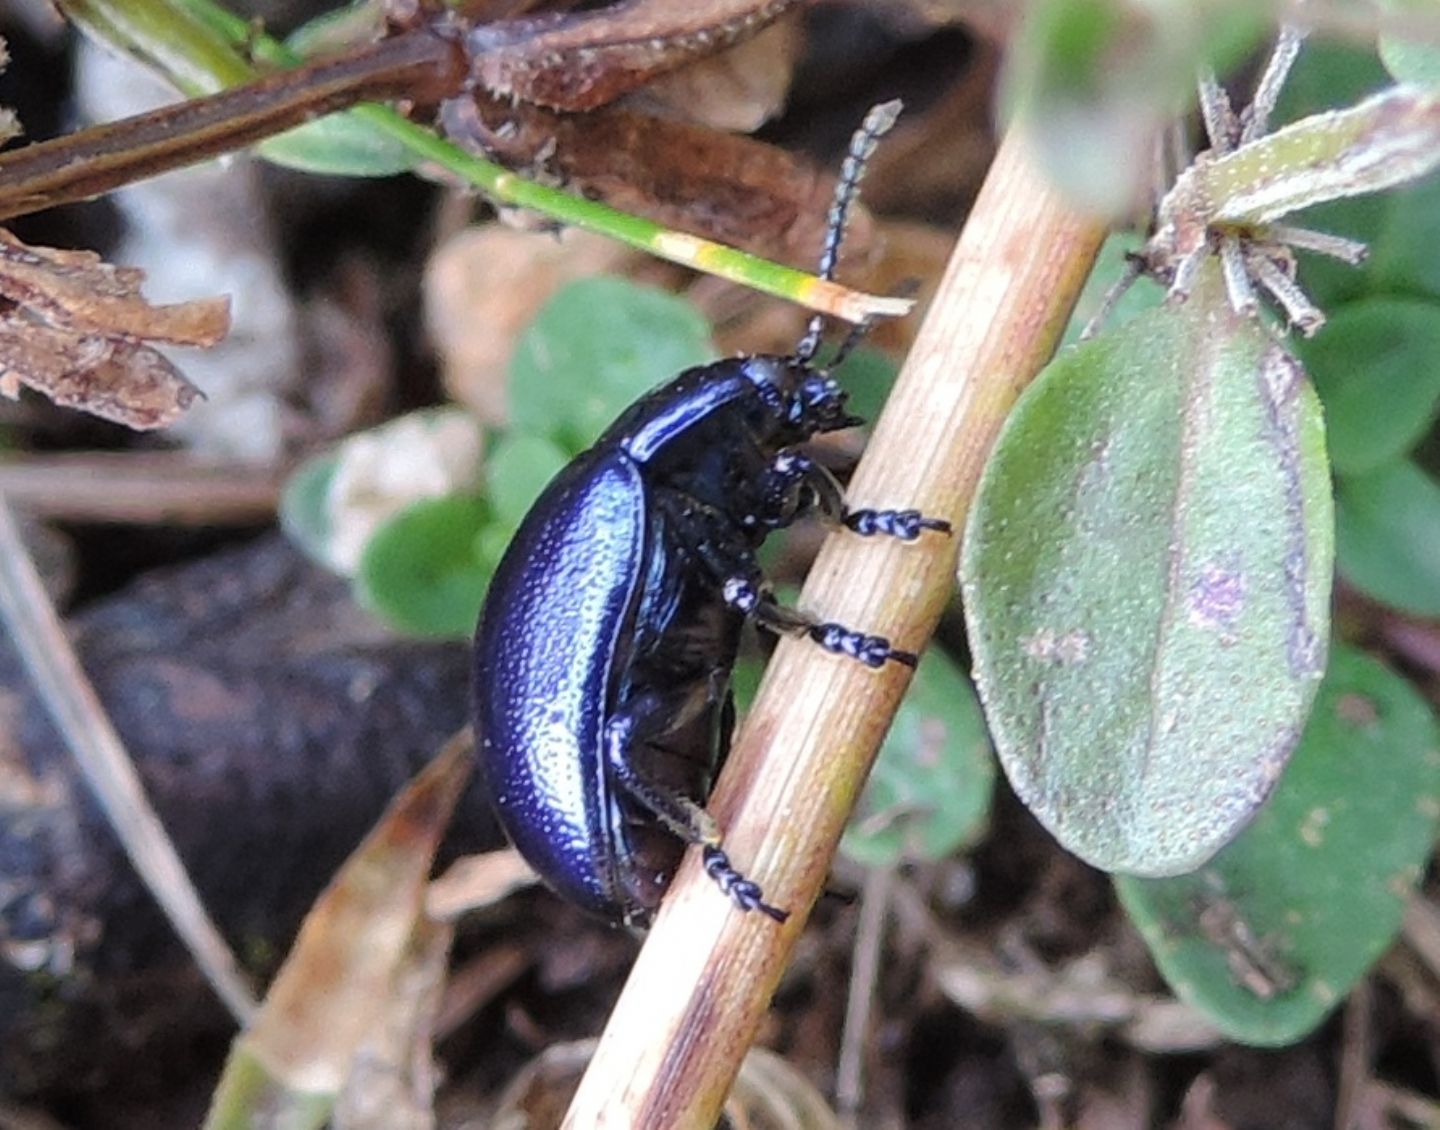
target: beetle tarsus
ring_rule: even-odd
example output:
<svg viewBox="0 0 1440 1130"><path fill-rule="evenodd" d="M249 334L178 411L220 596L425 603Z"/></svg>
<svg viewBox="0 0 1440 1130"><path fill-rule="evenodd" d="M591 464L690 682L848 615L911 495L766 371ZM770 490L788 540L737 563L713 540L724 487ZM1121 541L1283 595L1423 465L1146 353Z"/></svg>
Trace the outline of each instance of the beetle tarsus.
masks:
<svg viewBox="0 0 1440 1130"><path fill-rule="evenodd" d="M873 668L880 668L889 660L914 668L919 658L913 653L893 648L885 637L868 635L835 623L818 623L809 628L809 635L826 650L851 657Z"/></svg>
<svg viewBox="0 0 1440 1130"><path fill-rule="evenodd" d="M912 509L893 510L860 509L846 512L841 520L848 529L862 536L882 534L906 541L917 540L923 531L929 530L948 535L953 534L953 527L948 521L923 515L920 511Z"/></svg>
<svg viewBox="0 0 1440 1130"><path fill-rule="evenodd" d="M758 626L776 634L807 635L827 651L857 660L872 668L879 668L891 660L914 668L918 660L914 653L893 648L886 637L869 635L837 623L816 621L801 611L779 605L763 586L743 576L727 579L723 588L724 599L727 603L748 615L753 615Z"/></svg>
<svg viewBox="0 0 1440 1130"><path fill-rule="evenodd" d="M703 863L705 871L743 911L759 911L781 924L788 920L789 912L765 902L759 885L741 874L733 865L724 851L718 847L708 844L703 850Z"/></svg>

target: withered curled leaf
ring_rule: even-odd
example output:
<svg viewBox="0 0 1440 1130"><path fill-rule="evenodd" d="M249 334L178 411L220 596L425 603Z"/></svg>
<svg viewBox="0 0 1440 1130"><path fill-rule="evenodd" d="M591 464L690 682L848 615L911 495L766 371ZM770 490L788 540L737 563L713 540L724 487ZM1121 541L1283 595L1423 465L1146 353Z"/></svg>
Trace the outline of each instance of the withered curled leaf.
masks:
<svg viewBox="0 0 1440 1130"><path fill-rule="evenodd" d="M25 385L57 402L138 429L153 429L169 423L201 394L150 342L195 346L214 346L229 329L229 299L217 297L159 306L148 303L139 292L143 271L108 264L93 252L31 247L0 228L0 393L14 398Z"/></svg>

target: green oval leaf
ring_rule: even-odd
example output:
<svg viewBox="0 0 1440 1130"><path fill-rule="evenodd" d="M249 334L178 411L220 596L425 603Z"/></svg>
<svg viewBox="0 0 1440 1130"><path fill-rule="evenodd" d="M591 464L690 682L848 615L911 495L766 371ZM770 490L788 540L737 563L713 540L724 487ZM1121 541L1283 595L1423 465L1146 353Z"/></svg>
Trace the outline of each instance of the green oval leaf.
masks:
<svg viewBox="0 0 1440 1130"><path fill-rule="evenodd" d="M996 444L970 516L963 552L962 575L977 683L1002 763L1018 794L1068 849L1100 868L1155 876L1193 870L1231 839L1263 802L1295 744L1324 666L1333 547L1332 512L1319 404L1297 361L1257 322L1232 313L1215 263L1204 264L1188 302L1144 313L1116 331L1062 352L1021 398Z"/></svg>
<svg viewBox="0 0 1440 1130"><path fill-rule="evenodd" d="M473 632L490 574L476 555L477 536L489 520L488 506L478 496L457 494L414 502L381 526L366 544L355 579L355 592L361 603L398 630L420 636L468 638Z"/></svg>
<svg viewBox="0 0 1440 1130"><path fill-rule="evenodd" d="M1440 177L1433 177L1382 197L1385 207L1383 224L1371 243L1371 255L1364 271L1373 292L1440 299L1440 257L1433 252L1440 239Z"/></svg>
<svg viewBox="0 0 1440 1130"><path fill-rule="evenodd" d="M1251 1044L1280 1045L1295 1042L1316 1027L1394 939L1400 928L1405 902L1432 851L1440 809L1440 738L1430 708L1408 683L1360 652L1337 646L1305 735L1271 802L1244 833L1197 874L1162 880L1116 879L1121 902L1139 928L1164 976L1179 996L1207 1014L1232 1039Z"/></svg>
<svg viewBox="0 0 1440 1130"><path fill-rule="evenodd" d="M487 456L485 468L488 496L497 522L515 528L523 520L544 488L569 462L569 456L552 442L542 436L509 431L495 443Z"/></svg>
<svg viewBox="0 0 1440 1130"><path fill-rule="evenodd" d="M685 369L714 358L707 324L691 304L670 294L613 277L599 277L575 281L554 294L520 338L509 371L510 422L516 429L551 438L571 455L589 447L618 414L646 392Z"/></svg>
<svg viewBox="0 0 1440 1130"><path fill-rule="evenodd" d="M838 374L846 390L848 410L868 423L874 421L881 412L898 373L898 366L892 358L877 350L861 347L851 353Z"/></svg>
<svg viewBox="0 0 1440 1130"><path fill-rule="evenodd" d="M1039 0L1024 7L1025 16L1006 60L1002 103L1020 114L1038 158L1066 194L1093 212L1115 218L1128 212L1149 188L1143 166L1134 155L1147 152L1167 121L1186 108L1193 97L1195 71L1207 61L1222 72L1249 53L1267 27L1255 7L1240 3L1200 6L1181 0L1164 0L1140 6L1112 0Z"/></svg>
<svg viewBox="0 0 1440 1130"><path fill-rule="evenodd" d="M312 561L334 571L341 571L330 553L333 525L329 501L330 489L340 462L340 452L333 450L307 458L286 480L279 503L279 521L284 534Z"/></svg>
<svg viewBox="0 0 1440 1130"><path fill-rule="evenodd" d="M255 147L259 155L274 164L314 174L360 177L389 176L409 171L417 165L418 159L412 150L397 140L381 132L362 118L346 111L321 118L263 141Z"/></svg>
<svg viewBox="0 0 1440 1130"><path fill-rule="evenodd" d="M486 575L492 575L497 568L516 531L516 526L508 523L495 522L484 525L476 535L473 547L476 558Z"/></svg>
<svg viewBox="0 0 1440 1130"><path fill-rule="evenodd" d="M1440 87L1440 47L1420 39L1412 39L1389 33L1378 36L1379 57L1396 81L1432 87ZM1423 19L1433 16L1436 10L1432 0L1380 0L1380 8L1400 16Z"/></svg>
<svg viewBox="0 0 1440 1130"><path fill-rule="evenodd" d="M1421 616L1440 616L1440 484L1410 461L1399 461L1362 476L1341 478L1336 489L1337 565L1345 579L1375 599Z"/></svg>
<svg viewBox="0 0 1440 1130"><path fill-rule="evenodd" d="M933 648L925 653L881 748L862 797L841 841L841 850L861 865L877 866L942 859L981 837L987 821L994 784L995 764L979 703L968 679L944 653Z"/></svg>
<svg viewBox="0 0 1440 1130"><path fill-rule="evenodd" d="M1364 473L1407 453L1428 431L1440 410L1440 306L1428 301L1400 298L1373 298L1351 303L1333 312L1322 334L1300 344L1300 352L1325 407L1328 451L1335 471L1341 474Z"/></svg>

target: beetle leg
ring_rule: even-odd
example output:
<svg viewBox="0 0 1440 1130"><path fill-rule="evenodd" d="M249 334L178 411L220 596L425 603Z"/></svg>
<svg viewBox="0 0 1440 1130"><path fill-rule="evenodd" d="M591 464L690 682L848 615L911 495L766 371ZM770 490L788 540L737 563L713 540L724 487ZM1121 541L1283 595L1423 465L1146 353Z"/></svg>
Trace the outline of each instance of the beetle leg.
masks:
<svg viewBox="0 0 1440 1130"><path fill-rule="evenodd" d="M782 925L789 918L789 912L764 902L762 890L755 882L744 877L732 864L723 849L714 845L706 845L703 849L703 864L707 874L744 910L758 910Z"/></svg>
<svg viewBox="0 0 1440 1130"><path fill-rule="evenodd" d="M788 526L803 510L801 490L809 489L819 511L828 521L845 527L863 536L882 534L907 541L916 540L925 529L950 534L953 528L948 521L927 517L914 509L847 509L841 484L828 469L802 452L785 449L776 456L765 473L760 490L761 504L767 524L773 528Z"/></svg>
<svg viewBox="0 0 1440 1130"><path fill-rule="evenodd" d="M758 625L777 634L806 635L829 651L851 657L877 669L892 660L914 668L918 660L914 653L893 648L885 637L867 635L833 622L820 622L800 612L779 606L767 589L753 553L746 549L729 546L704 526L705 512L702 507L675 505L670 511L690 549L720 584L722 598L727 606L754 619ZM793 453L802 461L807 457Z"/></svg>
<svg viewBox="0 0 1440 1130"><path fill-rule="evenodd" d="M836 623L818 621L797 610L779 605L771 594L752 578L744 576L731 576L722 585L722 595L728 605L753 617L759 626L777 634L807 635L826 650L853 658L873 668L880 668L889 660L914 668L919 658L914 653L893 648L887 638L865 634Z"/></svg>
<svg viewBox="0 0 1440 1130"><path fill-rule="evenodd" d="M765 525L775 530L788 526L806 510L811 499L823 515L833 520L840 520L845 512L843 490L840 484L828 470L803 453L795 450L782 450L773 458L760 481L758 510ZM810 499L804 495L808 489Z"/></svg>
<svg viewBox="0 0 1440 1130"><path fill-rule="evenodd" d="M884 534L906 541L916 540L925 529L949 535L954 531L951 523L943 519L924 516L920 511L913 509L859 509L847 510L840 522L854 532L863 536Z"/></svg>
<svg viewBox="0 0 1440 1130"><path fill-rule="evenodd" d="M636 765L631 746L654 738L695 717L715 699L717 677L723 686L724 672L715 672L708 678L679 692L642 694L607 723L605 734L606 763L613 782L679 839L702 846L705 871L742 910L758 910L782 924L788 917L788 912L764 902L762 888L736 869L720 846L721 834L713 816L697 802L655 781Z"/></svg>

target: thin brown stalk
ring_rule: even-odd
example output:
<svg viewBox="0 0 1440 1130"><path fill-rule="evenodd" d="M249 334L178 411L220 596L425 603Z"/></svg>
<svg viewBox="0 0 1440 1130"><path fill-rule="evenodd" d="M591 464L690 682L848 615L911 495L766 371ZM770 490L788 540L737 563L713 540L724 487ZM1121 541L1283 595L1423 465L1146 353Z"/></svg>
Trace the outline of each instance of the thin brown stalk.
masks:
<svg viewBox="0 0 1440 1130"><path fill-rule="evenodd" d="M0 493L15 506L39 517L65 521L194 526L261 524L274 519L284 474L276 468L202 462L183 452L74 452L47 455L26 454L22 459L0 462Z"/></svg>
<svg viewBox="0 0 1440 1130"><path fill-rule="evenodd" d="M0 616L37 690L132 863L200 967L237 1022L244 1024L254 1012L255 1000L229 948L207 914L174 847L148 800L127 752L79 662L18 533L8 502L0 495Z"/></svg>
<svg viewBox="0 0 1440 1130"><path fill-rule="evenodd" d="M868 868L862 891L848 994L835 1082L836 1105L843 1125L854 1128L860 1125L859 1117L864 1101L864 1059L868 1048L872 1011L879 978L895 871L892 865Z"/></svg>
<svg viewBox="0 0 1440 1130"><path fill-rule="evenodd" d="M275 72L239 86L48 141L32 144L0 155L0 220L96 196L129 183L241 148L328 113L370 99L420 95L436 89L448 93L458 89L464 75L463 61L455 45L425 31L415 31L293 69Z"/></svg>
<svg viewBox="0 0 1440 1130"><path fill-rule="evenodd" d="M629 1126L712 1127L827 873L834 847L908 678L895 664L879 673L821 651L805 640L782 640L710 804L734 861L763 886L769 900L793 912L784 927L758 914L739 914L701 871L698 853L689 855L635 965L563 1125L574 1130ZM1075 215L1034 173L1022 137L1012 133L1004 142L954 252L941 286L849 492L856 506L912 506L962 526L986 456L1017 394L1051 355L1104 233L1098 222ZM838 534L826 543L801 597L801 608L890 637L900 648L916 648L930 635L953 588L959 539L934 536L906 546Z"/></svg>

